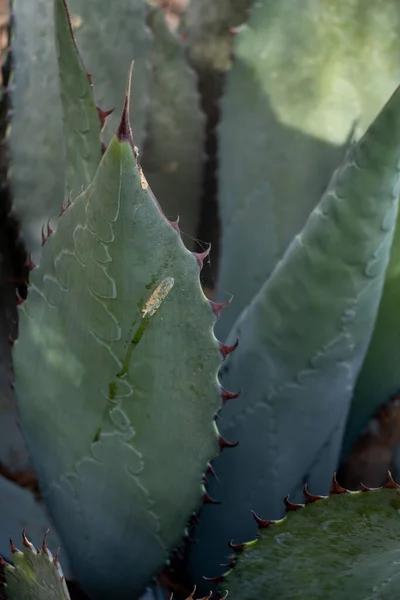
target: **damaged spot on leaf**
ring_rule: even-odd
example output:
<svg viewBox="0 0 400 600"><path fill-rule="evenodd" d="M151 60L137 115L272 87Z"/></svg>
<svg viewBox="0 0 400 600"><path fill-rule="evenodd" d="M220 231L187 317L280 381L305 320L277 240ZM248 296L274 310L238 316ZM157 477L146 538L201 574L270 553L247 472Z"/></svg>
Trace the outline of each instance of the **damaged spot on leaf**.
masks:
<svg viewBox="0 0 400 600"><path fill-rule="evenodd" d="M158 285L146 303L142 310L142 317L144 318L147 316L153 316L159 308L164 300L171 290L174 284L174 278L168 277Z"/></svg>

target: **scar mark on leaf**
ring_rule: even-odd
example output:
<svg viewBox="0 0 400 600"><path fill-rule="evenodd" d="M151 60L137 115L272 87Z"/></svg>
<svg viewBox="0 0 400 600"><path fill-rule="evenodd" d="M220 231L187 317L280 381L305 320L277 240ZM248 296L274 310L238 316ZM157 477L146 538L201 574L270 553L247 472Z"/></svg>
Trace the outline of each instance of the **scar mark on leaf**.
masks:
<svg viewBox="0 0 400 600"><path fill-rule="evenodd" d="M150 297L142 309L142 317L153 316L159 308L164 300L171 290L174 285L174 278L168 277L159 284Z"/></svg>

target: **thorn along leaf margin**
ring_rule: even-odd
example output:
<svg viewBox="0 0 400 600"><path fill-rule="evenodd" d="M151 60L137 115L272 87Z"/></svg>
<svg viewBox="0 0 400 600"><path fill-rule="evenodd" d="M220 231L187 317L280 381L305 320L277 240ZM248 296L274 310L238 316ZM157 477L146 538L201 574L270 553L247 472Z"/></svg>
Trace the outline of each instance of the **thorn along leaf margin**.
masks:
<svg viewBox="0 0 400 600"><path fill-rule="evenodd" d="M22 593L27 597L36 585L49 587L56 596L51 595L51 597L70 599L63 572L59 560L60 547L54 556L47 547L47 535L51 530L47 529L42 540L41 547L35 547L29 540L24 529L22 532L22 541L23 551L19 551L10 537L10 548L13 558L14 564L10 564L0 556L0 565L4 568L6 580L6 585L9 589L11 599L22 597ZM26 567L29 567L29 577L27 577ZM51 569L46 573L45 564ZM47 561L43 562L43 557L47 557ZM35 562L35 558L39 559L38 563ZM53 589L55 584L58 589Z"/></svg>
<svg viewBox="0 0 400 600"><path fill-rule="evenodd" d="M400 490L400 484L396 483L390 471L387 472L388 479L386 483L380 487L372 488L363 485L361 490L354 491L344 488L337 482L336 473L333 475L331 487L329 494L325 496L321 495L313 495L308 490L307 483L303 487L303 492L305 499L305 503L292 503L289 499L289 494L284 499L286 514L283 518L275 520L262 519L255 511L251 511L252 515L258 526L259 532L256 538L247 542L241 543L235 543L232 539L228 544L229 548L234 551L234 555L230 557L231 561L227 564L221 566L227 566L229 570L219 576L213 577L202 576L204 580L219 584L227 580L235 566L237 555L258 543L260 536L260 530L266 529L283 523L288 517L288 513L300 510L306 509L308 505L328 500L330 496L341 495L351 495L355 496L367 493L373 493L385 489L395 489Z"/></svg>

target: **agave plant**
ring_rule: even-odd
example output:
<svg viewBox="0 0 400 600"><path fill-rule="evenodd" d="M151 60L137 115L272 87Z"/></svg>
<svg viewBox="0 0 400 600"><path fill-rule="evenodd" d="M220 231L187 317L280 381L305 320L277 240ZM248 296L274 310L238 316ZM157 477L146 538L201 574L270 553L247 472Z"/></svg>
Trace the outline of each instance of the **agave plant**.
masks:
<svg viewBox="0 0 400 600"><path fill-rule="evenodd" d="M138 598L173 559L184 573L185 599L196 585L197 594L227 594L238 600L279 595L283 598L392 597L398 570L397 522L400 490L391 475L382 488L351 493L331 477L374 412L398 392L397 373L397 220L400 185L400 115L396 36L400 5L336 1L331 4L254 2L226 0L204 12L201 1L192 0L178 33L169 31L160 8L141 0L92 4L78 0L14 0L13 75L2 96L13 104L8 139L13 215L5 211L3 222L17 216L29 258L29 281L3 309L18 310L18 333L6 331L3 384L12 376L23 439L16 434L13 397L0 398L8 435L1 440L0 461L10 464L11 451L19 450L18 467L34 464L41 497L0 476L5 509L0 512L0 529L14 538L22 528L37 540L51 527L51 545L63 547L65 577L75 577L92 600ZM184 246L199 231L200 207L205 131L214 117L204 113L220 95L225 82L219 130L219 204L221 235L217 301L206 298L200 282L200 271L210 254ZM67 600L69 593L57 558L53 558L45 542L37 550L23 533L23 552L1 545L9 600ZM132 92L123 88L131 59L135 60ZM12 335L12 374L8 355L8 335ZM10 259L10 249L1 249L4 266Z"/></svg>

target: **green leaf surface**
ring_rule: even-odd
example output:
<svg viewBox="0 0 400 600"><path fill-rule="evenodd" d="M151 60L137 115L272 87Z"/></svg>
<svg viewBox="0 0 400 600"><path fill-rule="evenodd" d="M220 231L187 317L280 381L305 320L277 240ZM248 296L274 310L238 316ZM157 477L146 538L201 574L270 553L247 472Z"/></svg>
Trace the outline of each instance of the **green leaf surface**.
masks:
<svg viewBox="0 0 400 600"><path fill-rule="evenodd" d="M255 295L253 281L265 280L295 235L299 232L327 186L332 172L342 161L347 141L355 125L355 134L358 139L400 81L400 45L397 40L400 21L400 2L336 0L316 4L313 0L263 0L254 3L250 19L236 35L234 49L235 56L232 69L227 77L225 98L222 103L222 122L219 130L220 144L219 198L222 234L220 268L217 296L220 301L233 294L236 299L222 315L217 331L222 340L227 336L235 320ZM265 203L270 216L240 229L240 217L247 200L264 187L268 187ZM253 238L268 246L264 263L252 263ZM234 237L240 238L243 246L242 261L236 266L232 244ZM276 235L268 237L268 233L273 226Z"/></svg>
<svg viewBox="0 0 400 600"><path fill-rule="evenodd" d="M398 313L400 298L400 228L397 220L395 236L377 319L369 348L355 388L344 439L342 453L345 458L359 436L370 420L382 405L400 392L400 378L399 367L400 355L399 351L400 337L400 319Z"/></svg>
<svg viewBox="0 0 400 600"><path fill-rule="evenodd" d="M22 232L28 249L33 251L34 262L40 258L42 225L59 213L66 185L68 190L75 187L74 176L90 175L99 152L97 146L93 152L88 133L93 131L93 113L76 111L71 103L67 118L67 144L64 143L63 112L67 93L77 90L83 92L82 103L92 103L87 96L88 86L82 81L83 89L76 78L77 65L69 47L70 57L75 65L74 71L64 70L63 78L74 73L74 87L70 88L70 80L60 89L55 38L54 0L14 0L15 31L12 42L14 69L12 85L13 120L9 138L12 167L10 173L13 189L15 210L21 222ZM132 107L135 119L135 140L140 147L144 136L146 106L148 102L147 90L150 74L148 55L150 48L150 33L146 26L146 6L143 0L118 0L118 5L102 0L94 3L83 0L69 0L68 5L83 61L93 78L96 104L103 110L117 108L116 114L112 114L108 122L111 127L104 133L107 142L117 126L128 66L135 59L135 81L137 92ZM84 152L90 148L90 154L85 153L82 161L77 161L72 149L79 139L78 147ZM69 149L69 164L67 168L67 145ZM65 101L63 109L61 95ZM69 69L72 64L68 58Z"/></svg>
<svg viewBox="0 0 400 600"><path fill-rule="evenodd" d="M64 578L63 572L57 558L53 557L44 540L41 549L36 549L23 534L23 551L14 551L12 556L13 560L13 565L6 565L5 569L6 585L6 592L8 600L70 600L70 598Z"/></svg>
<svg viewBox="0 0 400 600"><path fill-rule="evenodd" d="M341 167L336 170L326 191L301 232L293 241L271 276L235 324L228 343L240 340L238 349L229 356L222 372L223 385L232 390L243 389L241 398L227 403L221 414L221 432L229 441L240 441L238 449L224 452L215 462L215 471L220 481L210 482L210 495L222 501L221 507L206 507L196 536L201 540L193 549L193 563L198 575L215 574L226 553L226 543L231 537L241 541L255 534L250 512L251 508L274 519L281 515L283 495L298 491L306 480L317 493L326 493L328 484L327 474L334 471L337 465L341 439L354 385L368 346L377 312L393 237L400 186L400 90L397 90L361 140L349 150Z"/></svg>
<svg viewBox="0 0 400 600"><path fill-rule="evenodd" d="M55 45L54 32L53 0L14 0L13 11L15 26L12 41L14 71L10 85L13 110L9 141L11 166L10 175L13 191L13 200L15 211L21 223L21 230L28 250L34 251L33 259L36 261L40 253L42 225L50 218L58 214L64 195L66 154L63 142L63 121L57 65L57 53Z"/></svg>
<svg viewBox="0 0 400 600"><path fill-rule="evenodd" d="M367 492L342 493L318 500L287 514L287 518L260 529L260 539L246 544L239 556L237 563L221 586L236 600L252 600L260 598L279 598L283 600L302 600L309 597L315 600L335 600L339 598L357 600L392 600L399 598L400 562L400 498L398 489L380 489Z"/></svg>
<svg viewBox="0 0 400 600"><path fill-rule="evenodd" d="M146 114L149 101L148 90L151 75L149 59L151 48L151 34L146 24L147 8L145 0L98 0L94 3L86 0L67 0L76 39L84 64L93 78L96 103L104 110L116 109L108 119L105 131L105 142L108 143L117 128L122 108L127 72L132 61L135 60L134 95L131 104L132 120L136 144L141 151L145 135Z"/></svg>
<svg viewBox="0 0 400 600"><path fill-rule="evenodd" d="M202 190L204 130L206 120L201 110L196 75L188 65L183 47L178 37L169 30L163 13L160 7L149 7L148 24L154 36L150 57L152 68L152 77L149 91L150 97L147 126L147 135L143 150L143 170L165 214L174 221L179 215L179 223L188 245L193 245L192 241L196 236L200 210L200 198Z"/></svg>
<svg viewBox="0 0 400 600"><path fill-rule="evenodd" d="M183 535L189 515L198 508L202 498L202 475L218 448L214 417L221 400L217 374L221 361L219 345L213 333L214 316L200 286L198 259L185 248L178 233L166 219L145 180L124 117L118 134L111 142L91 186L62 214L57 231L45 243L42 264L32 272L28 297L20 311L20 336L13 349L22 430L39 476L43 496L50 508L77 577L89 594L96 598L130 599L141 593Z"/></svg>
<svg viewBox="0 0 400 600"><path fill-rule="evenodd" d="M73 198L91 183L95 174L101 158L101 123L98 111L93 97L91 85L75 44L65 0L54 0L54 10L56 45L58 52L58 60L60 88L63 110L65 141L67 149L66 193Z"/></svg>

